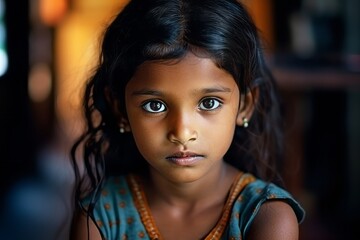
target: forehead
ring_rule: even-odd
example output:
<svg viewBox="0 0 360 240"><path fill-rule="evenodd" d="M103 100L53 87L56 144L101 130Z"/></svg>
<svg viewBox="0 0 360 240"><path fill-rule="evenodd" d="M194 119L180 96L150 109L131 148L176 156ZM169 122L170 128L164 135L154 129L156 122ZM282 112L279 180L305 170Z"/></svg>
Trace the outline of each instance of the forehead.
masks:
<svg viewBox="0 0 360 240"><path fill-rule="evenodd" d="M186 56L181 59L163 62L164 61L152 61L146 62L139 66L129 83L130 87L138 87L147 86L160 87L158 86L178 87L178 90L191 87L203 87L206 85L223 85L237 87L234 79L231 74L217 66L211 58L199 57L189 52Z"/></svg>

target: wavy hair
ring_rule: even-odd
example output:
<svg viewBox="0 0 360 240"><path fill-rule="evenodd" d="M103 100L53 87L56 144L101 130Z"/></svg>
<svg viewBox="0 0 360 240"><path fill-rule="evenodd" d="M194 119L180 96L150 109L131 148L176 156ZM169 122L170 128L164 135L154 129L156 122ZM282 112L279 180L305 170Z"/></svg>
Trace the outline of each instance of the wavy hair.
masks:
<svg viewBox="0 0 360 240"><path fill-rule="evenodd" d="M79 200L83 183L81 179L76 152L81 149L83 161L92 192L101 189L101 183L105 176L144 170L148 167L137 149L131 133L119 134L117 111L126 119L125 98L125 88L138 66L146 61L160 60L165 62L182 58L188 52L207 57L213 60L218 67L230 73L235 80L241 92L242 96L257 87L259 91L259 98L256 102L255 110L248 128L237 126L232 144L224 157L225 161L244 171L248 171L265 180L273 180L276 175L276 164L282 157L282 127L277 90L274 80L264 64L261 41L258 36L258 31L247 11L242 4L235 0L132 0L114 19L105 30L102 42L101 53L97 67L87 83L84 94L83 104L86 123L86 130L73 146L71 152L78 183L76 198Z"/></svg>

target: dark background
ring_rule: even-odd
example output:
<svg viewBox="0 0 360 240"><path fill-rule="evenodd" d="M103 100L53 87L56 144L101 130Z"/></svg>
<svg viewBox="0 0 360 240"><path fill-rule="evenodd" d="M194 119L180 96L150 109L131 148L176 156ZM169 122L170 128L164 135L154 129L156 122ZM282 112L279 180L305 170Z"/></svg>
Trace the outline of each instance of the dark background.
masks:
<svg viewBox="0 0 360 240"><path fill-rule="evenodd" d="M0 171L1 197L15 181L33 171L34 165L35 150L37 145L37 135L34 131L33 125L34 125L29 106L30 105L27 93L27 81L29 66L29 48L28 44L29 34L29 9L27 0L23 1L5 1L6 6L5 21L7 36L6 42L9 61L9 66L7 71L4 75L0 77L0 131L2 138L0 152L1 164Z"/></svg>

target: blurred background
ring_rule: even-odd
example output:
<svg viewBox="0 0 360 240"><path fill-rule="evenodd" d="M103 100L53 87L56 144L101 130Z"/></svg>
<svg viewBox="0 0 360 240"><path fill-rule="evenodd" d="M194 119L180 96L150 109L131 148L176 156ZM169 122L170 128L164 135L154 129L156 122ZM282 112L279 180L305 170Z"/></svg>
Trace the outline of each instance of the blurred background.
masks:
<svg viewBox="0 0 360 240"><path fill-rule="evenodd" d="M0 132L2 136L0 147L0 239L67 239L71 220L74 177L69 159L69 148L82 129L80 106L81 87L90 73L99 48L99 39L108 21L126 4L128 0L24 0L20 1L0 0ZM263 38L267 62L279 84L286 116L286 160L281 170L287 188L302 204L307 212L307 217L301 225L300 239L308 240L358 239L360 214L360 1L356 0L242 0L253 16Z"/></svg>

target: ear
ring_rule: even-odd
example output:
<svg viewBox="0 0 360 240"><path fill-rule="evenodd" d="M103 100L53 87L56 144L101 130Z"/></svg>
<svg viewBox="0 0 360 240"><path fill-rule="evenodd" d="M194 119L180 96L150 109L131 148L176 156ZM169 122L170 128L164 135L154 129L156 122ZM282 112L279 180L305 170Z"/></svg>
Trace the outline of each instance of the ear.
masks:
<svg viewBox="0 0 360 240"><path fill-rule="evenodd" d="M240 104L238 113L236 121L237 126L244 126L244 119L246 118L248 123L249 122L252 116L256 106L257 100L258 102L259 92L259 87L255 87L248 91L244 94L241 94L240 99Z"/></svg>
<svg viewBox="0 0 360 240"><path fill-rule="evenodd" d="M119 101L112 96L108 87L106 87L104 91L105 97L108 104L116 119L120 131L130 131L130 126L126 117L119 111L120 107Z"/></svg>

